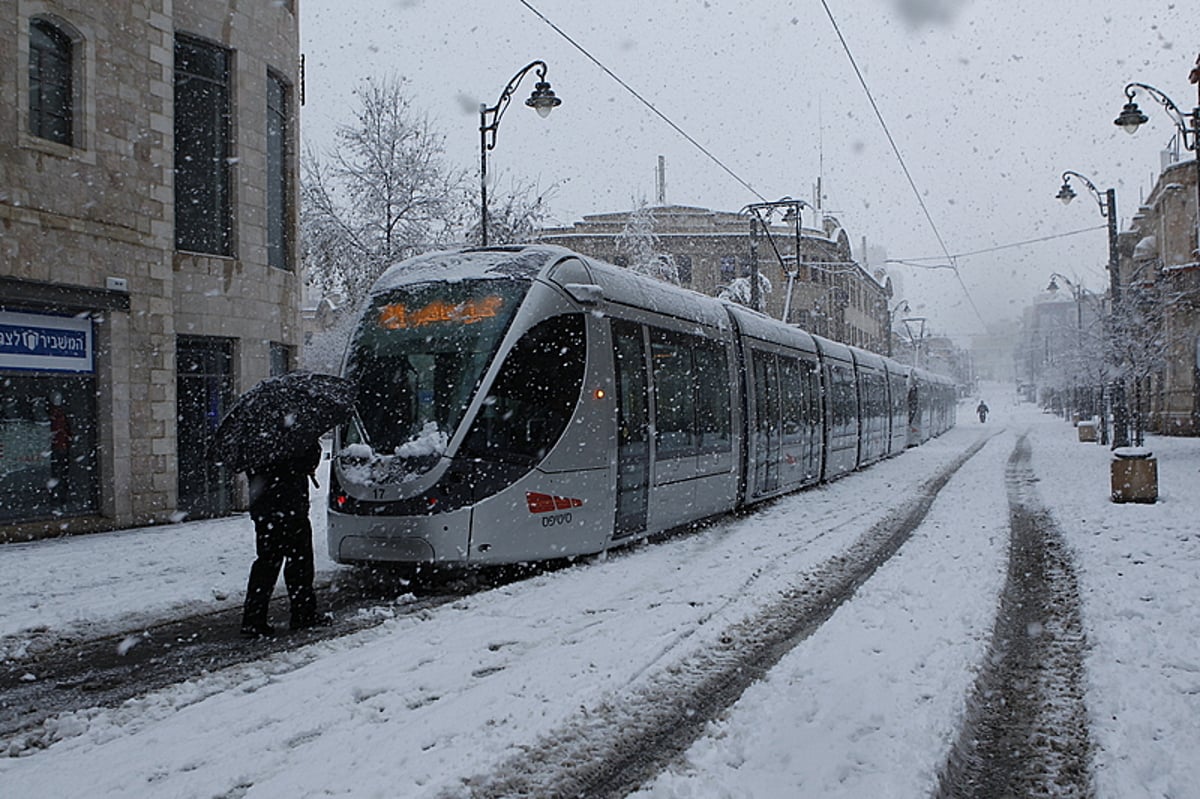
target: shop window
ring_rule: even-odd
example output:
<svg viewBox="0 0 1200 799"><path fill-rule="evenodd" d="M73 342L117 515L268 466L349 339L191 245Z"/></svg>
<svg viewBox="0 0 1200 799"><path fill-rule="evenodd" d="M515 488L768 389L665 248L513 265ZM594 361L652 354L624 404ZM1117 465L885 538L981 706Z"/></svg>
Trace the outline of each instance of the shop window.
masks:
<svg viewBox="0 0 1200 799"><path fill-rule="evenodd" d="M188 36L178 35L175 41L175 234L177 250L218 255L232 255L231 172L231 129L230 52L223 48Z"/></svg>
<svg viewBox="0 0 1200 799"><path fill-rule="evenodd" d="M77 516L96 512L98 500L98 479L95 392L95 381L92 377L0 374L0 521L15 521Z"/></svg>
<svg viewBox="0 0 1200 799"><path fill-rule="evenodd" d="M29 58L29 132L34 136L68 146L74 143L75 100L73 79L75 50L72 40L64 31L45 19L36 18L30 21Z"/></svg>
<svg viewBox="0 0 1200 799"><path fill-rule="evenodd" d="M194 517L209 517L223 515L232 511L232 475L225 467L214 462L209 455L217 426L234 401L233 378L233 340L213 337L179 337L177 341L176 412L178 509Z"/></svg>

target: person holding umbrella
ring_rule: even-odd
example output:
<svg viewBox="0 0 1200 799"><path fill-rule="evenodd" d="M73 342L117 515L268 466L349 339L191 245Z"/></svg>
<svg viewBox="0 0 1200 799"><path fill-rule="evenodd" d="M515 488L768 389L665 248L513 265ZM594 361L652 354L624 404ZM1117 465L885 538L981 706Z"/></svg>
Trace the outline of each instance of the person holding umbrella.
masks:
<svg viewBox="0 0 1200 799"><path fill-rule="evenodd" d="M353 382L331 375L297 372L266 379L239 398L216 428L211 457L233 470L246 472L249 482L249 509L255 528L256 558L251 567L244 606L241 633L247 637L269 636L276 632L269 622L269 602L281 569L289 596L292 631L327 623L329 618L318 613L314 585L314 564L308 488L310 479L316 485L315 474L321 457L320 435L351 416L356 392Z"/></svg>
<svg viewBox="0 0 1200 799"><path fill-rule="evenodd" d="M304 452L249 470L250 514L255 526L256 558L251 567L244 606L241 632L244 637L271 636L275 631L268 620L270 598L282 567L290 605L290 629L297 630L328 622L328 618L318 615L315 593L313 588L314 562L309 506L308 481L316 484L315 473L320 461L321 447L315 438Z"/></svg>

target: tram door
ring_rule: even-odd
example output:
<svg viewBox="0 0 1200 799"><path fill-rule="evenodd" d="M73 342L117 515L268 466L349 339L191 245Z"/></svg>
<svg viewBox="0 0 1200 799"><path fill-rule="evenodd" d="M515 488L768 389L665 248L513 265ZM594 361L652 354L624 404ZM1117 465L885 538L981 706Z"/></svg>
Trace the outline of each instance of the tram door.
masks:
<svg viewBox="0 0 1200 799"><path fill-rule="evenodd" d="M616 516L614 530L614 540L646 530L647 520L650 440L645 346L642 325L614 319L612 325L617 400L618 444Z"/></svg>

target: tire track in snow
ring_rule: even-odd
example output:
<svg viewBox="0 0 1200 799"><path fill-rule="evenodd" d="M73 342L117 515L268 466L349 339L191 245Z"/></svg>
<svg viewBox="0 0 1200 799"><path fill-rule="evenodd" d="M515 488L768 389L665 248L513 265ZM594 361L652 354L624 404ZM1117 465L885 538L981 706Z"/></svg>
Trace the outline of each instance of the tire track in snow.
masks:
<svg viewBox="0 0 1200 799"><path fill-rule="evenodd" d="M1020 796L1093 797L1089 776L1090 747L1082 681L1085 643L1081 622L1079 592L1070 556L1059 529L1037 495L1027 434L1021 436L1008 461L1006 480L1010 511L1011 538L1008 573L989 650L967 706L967 719L941 773L936 799L984 799Z"/></svg>
<svg viewBox="0 0 1200 799"><path fill-rule="evenodd" d="M991 437L979 440L920 487L915 496L869 530L848 548L805 575L775 603L724 632L719 647L692 655L661 670L639 687L631 688L595 708L582 708L569 724L528 745L489 772L466 780L462 788L442 793L444 797L480 799L501 799L514 796L607 798L626 796L680 755L703 733L708 723L737 701L747 687L764 676L784 655L819 629L908 539L925 518L937 495L959 469L985 446Z"/></svg>

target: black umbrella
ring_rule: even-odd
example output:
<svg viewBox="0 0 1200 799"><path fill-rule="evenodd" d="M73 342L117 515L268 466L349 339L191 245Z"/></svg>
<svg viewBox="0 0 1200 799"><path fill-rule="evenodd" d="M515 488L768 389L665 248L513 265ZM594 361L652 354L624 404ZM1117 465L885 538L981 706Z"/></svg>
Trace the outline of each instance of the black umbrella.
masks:
<svg viewBox="0 0 1200 799"><path fill-rule="evenodd" d="M352 381L332 375L303 372L294 372L264 380L241 396L221 421L216 431L211 451L213 459L237 471L252 470L281 459L301 454L322 434L351 416L356 392Z"/></svg>

